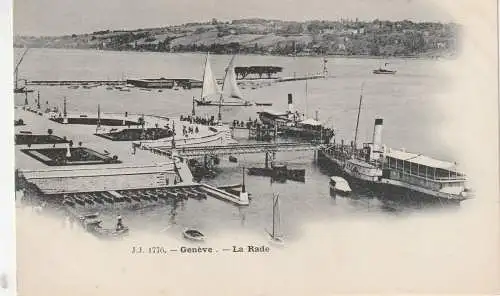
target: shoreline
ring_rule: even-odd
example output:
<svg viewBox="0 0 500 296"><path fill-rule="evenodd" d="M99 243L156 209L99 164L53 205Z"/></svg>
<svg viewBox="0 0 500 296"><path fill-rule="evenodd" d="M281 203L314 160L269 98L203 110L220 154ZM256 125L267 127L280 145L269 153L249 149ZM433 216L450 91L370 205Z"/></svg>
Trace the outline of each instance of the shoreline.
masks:
<svg viewBox="0 0 500 296"><path fill-rule="evenodd" d="M247 53L239 53L236 55L243 56L279 57L298 58L335 58L358 59L377 59L381 60L388 59L417 60L453 60L459 58L459 53L447 55L431 55L393 56L358 55L349 55L335 54L319 55L315 54L305 55L297 55L295 56L291 55L269 54ZM203 55L207 52L195 51L172 52L166 51L158 51L136 50L101 49L93 48L76 48L54 47L31 47L29 48L36 49L65 50L78 50L85 51L108 52L144 53L165 54L199 54ZM211 53L211 55L232 55L229 53ZM24 47L18 47L14 46L13 49L21 49Z"/></svg>

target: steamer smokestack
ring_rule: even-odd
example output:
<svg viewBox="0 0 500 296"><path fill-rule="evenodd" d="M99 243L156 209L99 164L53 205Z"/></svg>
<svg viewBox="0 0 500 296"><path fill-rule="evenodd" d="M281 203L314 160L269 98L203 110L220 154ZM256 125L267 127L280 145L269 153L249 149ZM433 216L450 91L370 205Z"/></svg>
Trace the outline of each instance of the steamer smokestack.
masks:
<svg viewBox="0 0 500 296"><path fill-rule="evenodd" d="M293 113L293 102L292 95L290 92L288 95L288 111L291 113Z"/></svg>
<svg viewBox="0 0 500 296"><path fill-rule="evenodd" d="M373 141L374 150L379 151L381 151L380 150L382 146L382 135L383 123L383 119L379 118L375 119L375 120L373 136Z"/></svg>

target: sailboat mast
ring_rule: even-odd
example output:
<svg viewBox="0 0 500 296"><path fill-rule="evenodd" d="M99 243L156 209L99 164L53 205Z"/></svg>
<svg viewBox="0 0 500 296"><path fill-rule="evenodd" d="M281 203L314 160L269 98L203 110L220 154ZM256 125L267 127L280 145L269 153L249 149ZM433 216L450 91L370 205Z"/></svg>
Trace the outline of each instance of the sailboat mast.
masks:
<svg viewBox="0 0 500 296"><path fill-rule="evenodd" d="M306 120L308 113L308 107L307 109L308 105L307 103L308 97L308 79L306 79L305 82L305 96L306 94L305 114Z"/></svg>
<svg viewBox="0 0 500 296"><path fill-rule="evenodd" d="M15 89L19 88L18 87L18 71L19 67L23 60L29 49L30 48L26 48L21 57L17 63L15 67L14 76Z"/></svg>
<svg viewBox="0 0 500 296"><path fill-rule="evenodd" d="M358 133L359 121L361 108L363 95L363 89L364 83L362 83L361 88L360 99L358 109L357 119L356 124L355 134L354 143L354 148L357 148L357 139Z"/></svg>
<svg viewBox="0 0 500 296"><path fill-rule="evenodd" d="M99 103L97 107L98 107L97 111L98 109L98 116L97 123L97 127L100 127L101 126L101 122L100 109L100 105Z"/></svg>
<svg viewBox="0 0 500 296"><path fill-rule="evenodd" d="M273 222L272 235L273 239L275 236L275 226L276 224L275 220L276 214L275 212L276 204L277 197L273 194Z"/></svg>
<svg viewBox="0 0 500 296"><path fill-rule="evenodd" d="M243 172L242 176L243 178L242 187L242 192L246 192L245 179L245 167L242 168L242 174Z"/></svg>
<svg viewBox="0 0 500 296"><path fill-rule="evenodd" d="M225 70L225 74L224 74L222 87L219 100L218 111L218 119L219 123L221 122L222 118L221 111L223 95L225 82L227 74L229 70L229 65L228 66ZM231 64L234 58L234 55L229 63Z"/></svg>
<svg viewBox="0 0 500 296"><path fill-rule="evenodd" d="M207 54L204 66L203 75L202 77L203 81L202 83L204 84L205 82L205 77L206 67L208 60L209 56L209 52L207 52ZM203 100L203 92L204 88L202 86L201 92L200 99Z"/></svg>

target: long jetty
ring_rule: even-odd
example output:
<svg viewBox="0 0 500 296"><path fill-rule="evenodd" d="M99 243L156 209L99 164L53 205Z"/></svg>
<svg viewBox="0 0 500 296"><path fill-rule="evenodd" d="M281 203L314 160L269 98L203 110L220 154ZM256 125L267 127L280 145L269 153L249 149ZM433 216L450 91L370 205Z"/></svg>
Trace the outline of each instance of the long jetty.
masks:
<svg viewBox="0 0 500 296"><path fill-rule="evenodd" d="M83 85L91 85L95 84L110 85L124 85L128 83L134 84L135 81L144 81L147 83L154 83L157 81L171 82L174 83L183 84L187 83L187 81L194 85L191 87L201 87L202 82L194 79L170 78L168 79L139 79L117 80L27 80L25 85L35 85L58 86ZM238 79L238 82L245 83L260 82L277 83L284 82L305 80L325 78L324 75L319 74L317 75L293 76L291 77L282 77L270 79ZM222 83L222 79L218 79L218 83Z"/></svg>
<svg viewBox="0 0 500 296"><path fill-rule="evenodd" d="M30 81L26 81L27 86L28 85L46 85L50 86L67 85L79 85L100 84L117 85L121 85L126 84L126 80L32 80Z"/></svg>
<svg viewBox="0 0 500 296"><path fill-rule="evenodd" d="M325 75L321 74L317 74L317 75L296 76L290 77L284 77L278 78L274 81L277 82L284 82L295 81L308 80L317 79L326 78Z"/></svg>

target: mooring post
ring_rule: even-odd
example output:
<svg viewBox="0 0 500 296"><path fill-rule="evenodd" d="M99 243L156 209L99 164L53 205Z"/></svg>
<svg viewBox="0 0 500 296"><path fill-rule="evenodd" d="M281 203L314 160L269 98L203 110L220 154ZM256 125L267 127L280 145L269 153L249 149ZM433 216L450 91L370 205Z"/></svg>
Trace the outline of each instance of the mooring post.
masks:
<svg viewBox="0 0 500 296"><path fill-rule="evenodd" d="M67 112L67 99L68 98L64 97L63 113L64 114L63 123L66 124L68 123Z"/></svg>
<svg viewBox="0 0 500 296"><path fill-rule="evenodd" d="M40 93L38 90L37 97L37 108L40 109L41 109L40 100Z"/></svg>
<svg viewBox="0 0 500 296"><path fill-rule="evenodd" d="M240 202L244 203L242 204L247 204L249 203L249 199L248 194L246 191L245 182L245 168L244 166L242 171L243 173L243 178L242 189L239 196Z"/></svg>
<svg viewBox="0 0 500 296"><path fill-rule="evenodd" d="M245 167L243 167L242 170L242 180L243 178L242 182L243 180L242 185L242 192L246 192L245 179Z"/></svg>

